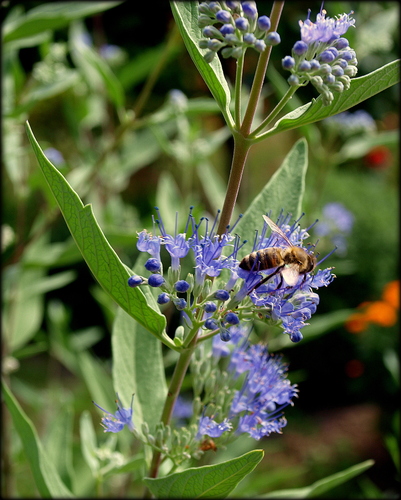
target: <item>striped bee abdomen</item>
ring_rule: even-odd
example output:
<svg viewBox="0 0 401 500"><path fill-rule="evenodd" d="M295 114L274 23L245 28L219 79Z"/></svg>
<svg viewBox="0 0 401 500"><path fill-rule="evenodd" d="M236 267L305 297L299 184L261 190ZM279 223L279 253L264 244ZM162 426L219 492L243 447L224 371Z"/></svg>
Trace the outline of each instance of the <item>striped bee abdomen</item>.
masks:
<svg viewBox="0 0 401 500"><path fill-rule="evenodd" d="M251 270L256 271L269 269L284 265L282 254L282 249L278 247L272 247L270 248L262 249L251 253L243 258L239 265L240 268L244 270Z"/></svg>

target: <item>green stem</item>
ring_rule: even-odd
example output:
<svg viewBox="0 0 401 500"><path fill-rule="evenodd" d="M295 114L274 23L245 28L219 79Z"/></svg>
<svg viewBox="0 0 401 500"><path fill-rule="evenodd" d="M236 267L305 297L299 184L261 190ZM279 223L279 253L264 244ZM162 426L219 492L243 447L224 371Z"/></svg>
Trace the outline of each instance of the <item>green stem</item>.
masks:
<svg viewBox="0 0 401 500"><path fill-rule="evenodd" d="M270 56L272 48L272 46L268 46L265 51L260 54L251 90L247 107L242 125L240 130L244 136L248 136L251 132L251 128L254 117L259 100L263 85ZM284 1L274 2L272 9L270 18L271 22L271 31L276 31L284 4Z"/></svg>
<svg viewBox="0 0 401 500"><path fill-rule="evenodd" d="M235 121L236 129L239 130L241 125L241 103L242 83L242 79L244 63L245 50L241 57L237 60L236 69L235 87L234 91L235 103L235 113L234 117Z"/></svg>
<svg viewBox="0 0 401 500"><path fill-rule="evenodd" d="M234 149L230 173L225 199L220 218L217 234L221 235L225 233L226 229L230 222L237 198L245 165L248 153L252 144L252 143L240 133L233 131L234 143Z"/></svg>
<svg viewBox="0 0 401 500"><path fill-rule="evenodd" d="M259 136L256 135L260 132L275 119L280 112L292 97L296 91L300 86L290 86L286 93L276 106L271 112L262 122L257 128L253 130L251 136L260 140L263 136L263 134Z"/></svg>
<svg viewBox="0 0 401 500"><path fill-rule="evenodd" d="M169 387L161 418L161 421L167 426L170 421L175 402L178 396L187 370L190 362L191 357L196 347L196 342L197 338L195 337L189 347L181 352L180 356L176 365L174 371ZM162 455L160 451L155 450L153 454L152 460L148 477L155 478L157 477ZM144 498L151 498L151 493L147 488L144 495Z"/></svg>

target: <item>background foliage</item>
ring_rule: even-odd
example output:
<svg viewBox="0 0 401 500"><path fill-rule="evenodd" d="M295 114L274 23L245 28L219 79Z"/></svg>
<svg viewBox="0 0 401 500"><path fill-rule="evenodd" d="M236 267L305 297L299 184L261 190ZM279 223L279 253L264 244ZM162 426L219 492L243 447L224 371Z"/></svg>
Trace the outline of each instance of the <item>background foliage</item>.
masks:
<svg viewBox="0 0 401 500"><path fill-rule="evenodd" d="M168 2L158 3L156 11L141 3L81 2L69 9L63 3L23 2L3 7L3 207L2 236L3 258L3 375L22 408L34 425L65 485L77 496L89 496L104 478L104 495L135 496L142 489L137 479L144 461L121 435L107 438L101 433L99 413L92 407L91 399L111 410L114 392L111 376L111 332L117 306L94 280L64 222L35 159L23 126L28 119L42 148L55 148L62 156L53 161L87 205L91 203L98 222L121 260L130 267L137 261L136 231L150 227L155 204L161 208L166 227L173 229L176 210L183 224L189 205L195 205L195 215L212 214L222 205L233 145L218 109L185 49L175 27ZM372 458L376 464L361 476L325 494L334 497L393 497L398 484L397 465L398 352L397 324L383 326L373 322L363 332L352 334L344 321L362 302L380 300L385 284L398 279L398 85L357 106L373 115L376 131L346 131L323 122L284 132L254 146L249 156L236 214L243 213L301 136L308 139L309 158L304 205L306 225L321 217L325 203L340 202L355 216L352 231L347 237L346 252L329 257L338 278L322 293L318 313L305 330L304 340L294 350L287 338L269 348L284 351L292 382L299 383L300 397L288 413L288 424L282 436L270 437L256 444L266 452L260 465L234 490L234 496L264 494L277 489L307 486L325 476ZM398 4L394 2L326 2L329 15L354 10L358 28L349 32L350 45L357 51L360 76L396 58L399 50L397 34ZM4 496L45 496L47 492L35 484L26 454L8 413L4 412ZM272 108L285 82L279 63L299 37L298 19L304 19L308 8L317 13L321 3L287 2L279 27L282 43L273 50L273 63L264 92L266 109ZM255 443L247 438L238 440L233 449L209 451L204 463L219 463L251 450ZM180 89L188 98L185 112L178 111L169 97L171 89ZM312 88L301 89L291 103L296 107L316 97ZM250 52L244 80L250 84L256 59ZM224 60L222 66L233 82L235 71L234 60ZM324 237L319 244L322 255L332 249L333 242ZM167 378L175 361L172 350L165 359ZM66 496L63 486L55 484L52 496ZM272 4L258 1L259 11L268 14ZM121 467L121 473L107 481L107 472ZM134 457L122 467L119 453ZM35 442L35 432L25 425L24 431Z"/></svg>

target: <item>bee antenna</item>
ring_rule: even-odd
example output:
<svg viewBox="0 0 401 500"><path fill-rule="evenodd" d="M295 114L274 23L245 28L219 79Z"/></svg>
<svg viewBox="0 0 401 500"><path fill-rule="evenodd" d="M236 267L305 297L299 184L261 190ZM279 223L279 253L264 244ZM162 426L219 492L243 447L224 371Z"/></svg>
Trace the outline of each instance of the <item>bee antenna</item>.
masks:
<svg viewBox="0 0 401 500"><path fill-rule="evenodd" d="M335 248L331 251L324 257L319 261L318 261L316 265L319 265L320 264L325 260L339 248L336 245Z"/></svg>

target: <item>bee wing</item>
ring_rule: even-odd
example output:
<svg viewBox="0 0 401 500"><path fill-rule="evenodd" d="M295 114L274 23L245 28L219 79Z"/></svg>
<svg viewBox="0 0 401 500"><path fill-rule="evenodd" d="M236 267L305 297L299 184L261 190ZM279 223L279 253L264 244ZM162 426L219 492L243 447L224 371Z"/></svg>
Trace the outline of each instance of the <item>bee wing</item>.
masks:
<svg viewBox="0 0 401 500"><path fill-rule="evenodd" d="M284 241L288 246L292 247L294 246L288 238L283 232L270 218L265 215L263 215L263 217L265 221L269 226L273 232L277 233Z"/></svg>
<svg viewBox="0 0 401 500"><path fill-rule="evenodd" d="M299 275L299 271L296 265L294 266L285 266L281 272L282 276L287 284L290 286L295 286L298 281Z"/></svg>

